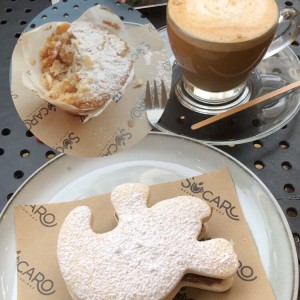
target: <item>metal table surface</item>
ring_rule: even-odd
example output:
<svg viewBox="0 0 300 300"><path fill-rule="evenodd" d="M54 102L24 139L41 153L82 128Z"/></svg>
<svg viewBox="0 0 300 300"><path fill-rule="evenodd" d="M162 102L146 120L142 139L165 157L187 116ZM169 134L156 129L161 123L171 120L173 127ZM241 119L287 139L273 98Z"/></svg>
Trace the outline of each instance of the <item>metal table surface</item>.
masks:
<svg viewBox="0 0 300 300"><path fill-rule="evenodd" d="M0 50L0 131L0 212L17 188L33 173L40 167L59 153L37 140L25 126L18 116L12 101L14 94L10 91L9 80L9 71L11 56L18 37L35 16L51 5L50 0L0 0L0 39L1 43ZM254 142L236 145L232 147L226 146L218 147L240 161L259 177L274 195L283 210L291 228L299 257L300 257L300 140L300 117L299 112L290 123L280 130L269 136ZM165 6L140 9L141 17L146 17L158 28L165 25ZM300 0L284 1L278 0L279 6L293 6L300 10ZM290 46L300 58L300 38Z"/></svg>

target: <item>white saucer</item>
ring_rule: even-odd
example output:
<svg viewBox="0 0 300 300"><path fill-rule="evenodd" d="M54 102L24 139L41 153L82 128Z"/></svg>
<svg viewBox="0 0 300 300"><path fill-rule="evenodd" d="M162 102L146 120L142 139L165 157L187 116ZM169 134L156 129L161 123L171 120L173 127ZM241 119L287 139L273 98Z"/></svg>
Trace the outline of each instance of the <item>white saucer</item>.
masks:
<svg viewBox="0 0 300 300"><path fill-rule="evenodd" d="M299 102L300 89L288 94L284 94L280 97L277 97L239 113L198 130L192 130L191 125L209 117L208 111L222 112L226 107L214 108L209 110L206 106L204 110L200 105L186 102L185 106L180 103L175 93L174 86L181 78L181 74L180 67L176 66L173 69L173 86L170 97L165 111L161 119L158 123L160 129L177 134L187 136L210 144L217 145L239 144L253 141L267 136L274 133L291 121L298 112L300 108L300 100ZM262 61L256 69L255 76L250 77L249 82L249 88L251 92L250 101L258 97L281 87L299 80L300 78L300 62L297 56L290 47L286 47L285 49L274 55ZM174 63L175 59L170 47L166 27L160 30L161 36L169 53L170 62Z"/></svg>

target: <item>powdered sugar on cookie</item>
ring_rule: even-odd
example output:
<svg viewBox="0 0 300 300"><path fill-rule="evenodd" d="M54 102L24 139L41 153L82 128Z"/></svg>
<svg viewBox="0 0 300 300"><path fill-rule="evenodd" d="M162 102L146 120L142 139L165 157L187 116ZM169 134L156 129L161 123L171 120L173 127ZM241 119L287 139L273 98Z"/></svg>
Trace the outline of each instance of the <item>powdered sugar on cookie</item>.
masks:
<svg viewBox="0 0 300 300"><path fill-rule="evenodd" d="M149 196L149 187L142 184L125 184L118 187L112 192L111 199L119 221L117 227L110 232L98 234L91 230L91 213L89 208L81 206L76 208L67 216L60 230L57 247L58 260L63 277L73 298L82 300L117 299L163 299L169 295L186 273L193 273L208 277L224 279L233 276L239 264L231 243L223 239L215 239L199 242L197 238L202 228L202 221L208 220L212 211L206 202L192 196L181 196L161 201L150 208L146 207Z"/></svg>

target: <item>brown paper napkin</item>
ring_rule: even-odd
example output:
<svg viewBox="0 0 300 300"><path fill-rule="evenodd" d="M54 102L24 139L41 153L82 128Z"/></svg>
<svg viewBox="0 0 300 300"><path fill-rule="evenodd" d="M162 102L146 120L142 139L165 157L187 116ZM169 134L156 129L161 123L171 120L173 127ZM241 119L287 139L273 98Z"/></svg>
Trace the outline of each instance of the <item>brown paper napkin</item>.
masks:
<svg viewBox="0 0 300 300"><path fill-rule="evenodd" d="M241 208L231 176L228 169L223 169L213 172L177 181L153 185L151 190L149 207L160 201L179 195L192 195L206 200L213 209L213 215L207 224L209 229L208 234L210 238L222 237L233 241L240 264L234 279L234 284L229 291L222 293L215 293L192 288L183 288L174 299L218 299L222 300L237 299L249 300L258 299L275 299L273 292L264 270L256 247ZM71 300L63 279L60 273L56 255L56 246L59 230L64 219L72 209L79 205L86 205L90 207L94 215L94 230L99 233L108 231L116 226L114 211L110 201L110 194L105 194L78 201L39 205L17 206L15 210L17 257L18 291L18 300L58 299Z"/></svg>
<svg viewBox="0 0 300 300"><path fill-rule="evenodd" d="M159 84L163 79L169 91L171 72L171 67L168 54L163 41L151 23L141 26L134 24L125 24L127 29L127 37L131 48L135 74L133 80L127 87L121 100L117 103L111 101L106 109L94 118L92 114L90 120L81 116L75 116L62 110L38 96L33 90L26 88L22 82L22 78L34 72L30 73L24 57L32 58L30 54L24 55L22 45L22 35L18 41L12 56L11 87L15 107L26 127L38 138L52 148L58 151L75 156L94 157L111 155L133 146L147 135L151 129L146 116L144 101L147 79L152 83L155 79ZM81 16L79 20L88 20L97 23L99 12L99 5L91 8ZM42 30L43 26L38 34L39 39L27 43L39 49L39 40L45 39L45 34L49 35L48 31Z"/></svg>

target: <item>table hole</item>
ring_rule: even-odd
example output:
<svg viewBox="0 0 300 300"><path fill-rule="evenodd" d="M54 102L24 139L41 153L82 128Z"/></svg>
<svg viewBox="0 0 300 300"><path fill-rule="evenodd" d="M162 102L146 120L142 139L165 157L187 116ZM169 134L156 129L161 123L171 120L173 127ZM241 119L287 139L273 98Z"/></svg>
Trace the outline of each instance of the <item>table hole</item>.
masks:
<svg viewBox="0 0 300 300"><path fill-rule="evenodd" d="M74 9L78 9L80 7L78 5L74 5L73 7Z"/></svg>
<svg viewBox="0 0 300 300"><path fill-rule="evenodd" d="M30 151L26 149L24 149L20 151L20 156L24 158L25 158L29 157L30 153Z"/></svg>
<svg viewBox="0 0 300 300"><path fill-rule="evenodd" d="M2 129L1 133L3 136L7 136L8 135L12 132L11 131L9 128L5 128L3 129Z"/></svg>
<svg viewBox="0 0 300 300"><path fill-rule="evenodd" d="M296 217L298 214L298 212L296 208L292 207L291 207L287 209L287 215L290 217Z"/></svg>
<svg viewBox="0 0 300 300"><path fill-rule="evenodd" d="M121 4L120 1L116 1L115 3L116 5L120 5Z"/></svg>
<svg viewBox="0 0 300 300"><path fill-rule="evenodd" d="M46 154L45 153L47 159L51 159L55 157L56 155L54 151L47 151Z"/></svg>
<svg viewBox="0 0 300 300"><path fill-rule="evenodd" d="M293 233L293 236L295 243L300 243L300 235L297 233Z"/></svg>
<svg viewBox="0 0 300 300"><path fill-rule="evenodd" d="M252 125L255 127L260 127L261 123L260 119L255 119L252 121Z"/></svg>
<svg viewBox="0 0 300 300"><path fill-rule="evenodd" d="M62 0L62 2L68 2L68 0Z"/></svg>
<svg viewBox="0 0 300 300"><path fill-rule="evenodd" d="M30 8L25 8L24 11L25 13L29 13L33 10Z"/></svg>
<svg viewBox="0 0 300 300"><path fill-rule="evenodd" d="M281 149L285 149L289 148L289 143L285 141L281 141L279 144L279 146Z"/></svg>
<svg viewBox="0 0 300 300"><path fill-rule="evenodd" d="M31 131L27 130L26 133L27 138L28 137L32 137L33 135Z"/></svg>
<svg viewBox="0 0 300 300"><path fill-rule="evenodd" d="M286 125L288 124L284 125L281 129L286 129L288 125Z"/></svg>
<svg viewBox="0 0 300 300"><path fill-rule="evenodd" d="M290 162L286 161L281 164L281 165L283 169L287 171L292 169L292 166Z"/></svg>
<svg viewBox="0 0 300 300"><path fill-rule="evenodd" d="M41 19L47 19L47 15L42 15Z"/></svg>
<svg viewBox="0 0 300 300"><path fill-rule="evenodd" d="M12 12L13 9L11 8L7 8L6 7L5 12Z"/></svg>
<svg viewBox="0 0 300 300"><path fill-rule="evenodd" d="M123 16L119 16L119 17L123 22L125 18Z"/></svg>
<svg viewBox="0 0 300 300"><path fill-rule="evenodd" d="M184 124L185 122L186 118L183 114L182 116L179 116L176 120L176 122L180 124Z"/></svg>
<svg viewBox="0 0 300 300"><path fill-rule="evenodd" d="M9 193L7 196L7 201L10 200L10 199L13 195L13 193Z"/></svg>
<svg viewBox="0 0 300 300"><path fill-rule="evenodd" d="M257 140L253 142L253 147L257 149L259 149L263 147L263 142L258 140Z"/></svg>
<svg viewBox="0 0 300 300"><path fill-rule="evenodd" d="M264 168L265 166L265 165L262 161L258 160L260 161L255 161L254 165L256 169L260 170Z"/></svg>
<svg viewBox="0 0 300 300"><path fill-rule="evenodd" d="M54 11L58 10L58 7L57 6L53 6L52 9Z"/></svg>
<svg viewBox="0 0 300 300"><path fill-rule="evenodd" d="M285 4L287 6L293 6L293 3L290 1L286 1Z"/></svg>
<svg viewBox="0 0 300 300"><path fill-rule="evenodd" d="M16 179L20 179L24 176L24 172L20 170L18 170L14 172L14 178Z"/></svg>
<svg viewBox="0 0 300 300"><path fill-rule="evenodd" d="M36 27L36 23L35 25L34 23L30 25L30 28L35 28Z"/></svg>
<svg viewBox="0 0 300 300"><path fill-rule="evenodd" d="M99 5L99 2L95 2L97 3L94 3L94 7L95 6Z"/></svg>
<svg viewBox="0 0 300 300"><path fill-rule="evenodd" d="M130 7L129 6L128 11L133 11L133 9L134 8Z"/></svg>
<svg viewBox="0 0 300 300"><path fill-rule="evenodd" d="M0 148L0 156L4 154L5 152L6 151L2 148Z"/></svg>
<svg viewBox="0 0 300 300"><path fill-rule="evenodd" d="M68 18L70 16L68 15L70 14L66 13L62 15L64 16L62 17Z"/></svg>
<svg viewBox="0 0 300 300"><path fill-rule="evenodd" d="M20 26L21 25L24 25L28 23L26 22L28 21L23 20L19 21Z"/></svg>
<svg viewBox="0 0 300 300"><path fill-rule="evenodd" d="M15 33L14 36L15 38L19 38L21 35L21 33L19 32Z"/></svg>
<svg viewBox="0 0 300 300"><path fill-rule="evenodd" d="M7 23L7 20L6 19L2 19L0 22L2 26L3 25Z"/></svg>
<svg viewBox="0 0 300 300"><path fill-rule="evenodd" d="M284 187L284 191L288 193L293 193L295 191L295 187L291 184L285 184Z"/></svg>

